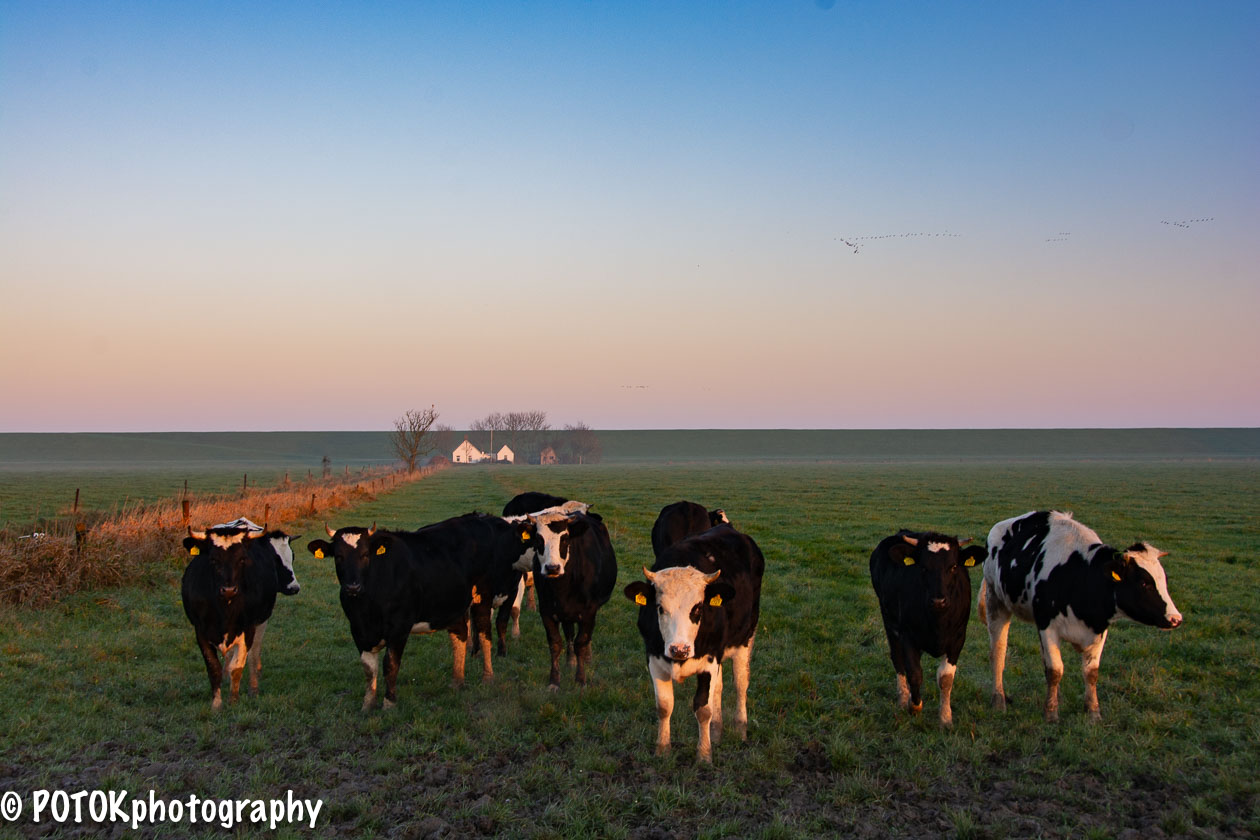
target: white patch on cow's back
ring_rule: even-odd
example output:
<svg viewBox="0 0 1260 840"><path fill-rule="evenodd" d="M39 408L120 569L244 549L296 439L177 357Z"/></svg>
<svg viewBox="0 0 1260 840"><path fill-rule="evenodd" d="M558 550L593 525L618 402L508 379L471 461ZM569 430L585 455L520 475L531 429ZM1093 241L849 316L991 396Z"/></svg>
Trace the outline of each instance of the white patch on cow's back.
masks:
<svg viewBox="0 0 1260 840"><path fill-rule="evenodd" d="M361 534L357 533L341 533L340 538L351 548L357 548Z"/></svg>
<svg viewBox="0 0 1260 840"><path fill-rule="evenodd" d="M292 593L295 594L300 590L300 584L296 579L296 575L293 567L294 557L291 545L288 537L271 537L269 541L284 567L292 577Z"/></svg>
<svg viewBox="0 0 1260 840"><path fill-rule="evenodd" d="M929 542L928 547L928 551L934 553L943 552L947 552L951 549L949 543L939 542Z"/></svg>
<svg viewBox="0 0 1260 840"><path fill-rule="evenodd" d="M242 529L252 532L260 532L265 529L245 517L240 517L229 522L213 526L215 528L221 528L225 529L229 528Z"/></svg>
<svg viewBox="0 0 1260 840"><path fill-rule="evenodd" d="M241 542L246 537L246 532L243 531L232 535L222 535L213 533L209 534L210 541L216 546L221 549L226 549Z"/></svg>

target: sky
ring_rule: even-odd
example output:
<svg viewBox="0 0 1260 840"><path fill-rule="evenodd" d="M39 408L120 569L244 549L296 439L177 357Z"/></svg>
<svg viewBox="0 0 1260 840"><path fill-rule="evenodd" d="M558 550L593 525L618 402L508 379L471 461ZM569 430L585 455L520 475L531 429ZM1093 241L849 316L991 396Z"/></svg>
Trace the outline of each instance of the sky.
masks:
<svg viewBox="0 0 1260 840"><path fill-rule="evenodd" d="M1253 2L876 3L840 0L328 3L0 2L0 394L0 431L385 430L405 409L432 406L456 429L492 411L546 409L554 426L581 421L595 428L923 428L1260 426L1260 4Z"/></svg>

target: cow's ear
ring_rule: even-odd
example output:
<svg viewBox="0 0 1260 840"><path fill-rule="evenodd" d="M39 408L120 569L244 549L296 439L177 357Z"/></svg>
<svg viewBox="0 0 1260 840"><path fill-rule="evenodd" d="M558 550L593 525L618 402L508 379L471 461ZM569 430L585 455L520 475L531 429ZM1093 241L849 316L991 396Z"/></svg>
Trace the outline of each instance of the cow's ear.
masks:
<svg viewBox="0 0 1260 840"><path fill-rule="evenodd" d="M568 531L571 538L579 536L587 531L589 524L585 519L579 518L574 520L569 524Z"/></svg>
<svg viewBox="0 0 1260 840"><path fill-rule="evenodd" d="M1125 577L1130 560L1126 555L1118 551L1113 551L1111 557L1105 562L1104 566L1111 580L1118 582L1122 581Z"/></svg>
<svg viewBox="0 0 1260 840"><path fill-rule="evenodd" d="M327 541L320 539L316 539L307 544L308 551L317 559L322 559L330 554L332 550L331 546Z"/></svg>
<svg viewBox="0 0 1260 840"><path fill-rule="evenodd" d="M392 546L392 542L387 534L376 534L378 535L368 537L366 541L367 545L367 552L369 559L375 557L388 555Z"/></svg>
<svg viewBox="0 0 1260 840"><path fill-rule="evenodd" d="M706 585L704 596L705 603L710 606L717 607L721 606L724 601L728 601L735 596L735 587L727 581L720 579Z"/></svg>
<svg viewBox="0 0 1260 840"><path fill-rule="evenodd" d="M190 536L184 538L182 542L183 546L190 554L195 556L201 552L198 543L199 541Z"/></svg>
<svg viewBox="0 0 1260 840"><path fill-rule="evenodd" d="M641 606L646 606L652 603L655 599L655 589L651 584L644 581L636 581L627 585L623 591L626 598Z"/></svg>
<svg viewBox="0 0 1260 840"><path fill-rule="evenodd" d="M902 540L897 540L889 547L888 552L890 559L894 565L901 566L911 566L915 564L915 560L914 555L917 549L917 544L912 544Z"/></svg>
<svg viewBox="0 0 1260 840"><path fill-rule="evenodd" d="M974 566L978 563L982 563L985 558L987 552L985 546L976 545L967 547L960 552L960 564L968 568Z"/></svg>

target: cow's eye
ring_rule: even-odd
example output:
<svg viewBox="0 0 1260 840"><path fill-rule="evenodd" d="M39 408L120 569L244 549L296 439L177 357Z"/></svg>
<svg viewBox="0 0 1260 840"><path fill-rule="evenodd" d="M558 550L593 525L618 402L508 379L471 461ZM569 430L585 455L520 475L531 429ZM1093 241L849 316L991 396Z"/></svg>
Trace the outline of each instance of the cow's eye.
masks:
<svg viewBox="0 0 1260 840"><path fill-rule="evenodd" d="M663 615L665 611L664 612L663 606L658 604L658 614L659 614Z"/></svg>
<svg viewBox="0 0 1260 840"><path fill-rule="evenodd" d="M694 623L699 623L701 616L701 608L699 604L695 605L690 612L690 620Z"/></svg>

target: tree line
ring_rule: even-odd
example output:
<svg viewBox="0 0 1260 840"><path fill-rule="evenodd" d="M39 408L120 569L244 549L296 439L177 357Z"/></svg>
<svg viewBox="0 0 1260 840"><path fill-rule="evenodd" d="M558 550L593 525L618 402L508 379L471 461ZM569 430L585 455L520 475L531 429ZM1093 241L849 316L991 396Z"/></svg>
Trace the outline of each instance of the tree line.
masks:
<svg viewBox="0 0 1260 840"><path fill-rule="evenodd" d="M561 429L552 428L546 411L535 409L526 411L492 412L471 422L466 437L474 446L492 456L505 443L513 452L517 463L538 464L543 451L551 450L559 463L584 464L598 463L602 458L602 445L597 434L583 421L567 424ZM390 437L394 452L409 470L413 471L433 454L448 456L461 441L461 435L449 425L437 422L440 416L433 405L426 409L408 411L394 421L394 429Z"/></svg>

